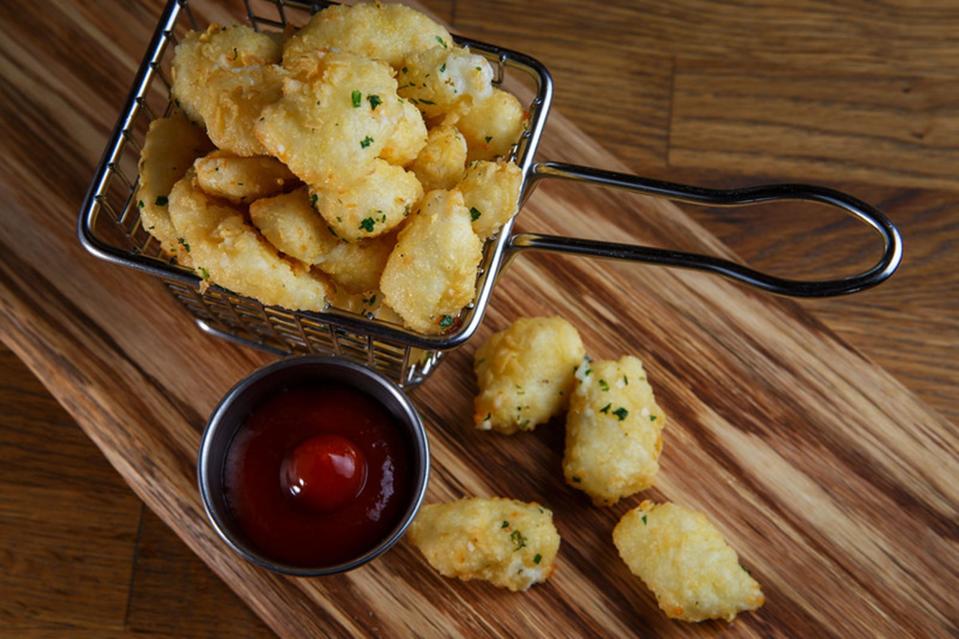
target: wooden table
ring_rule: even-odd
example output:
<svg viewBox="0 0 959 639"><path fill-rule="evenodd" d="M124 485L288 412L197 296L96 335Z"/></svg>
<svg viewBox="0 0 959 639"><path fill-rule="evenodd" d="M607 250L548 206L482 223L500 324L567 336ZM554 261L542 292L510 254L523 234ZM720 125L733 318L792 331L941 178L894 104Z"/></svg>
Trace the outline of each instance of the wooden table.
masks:
<svg viewBox="0 0 959 639"><path fill-rule="evenodd" d="M904 231L907 257L899 274L880 288L849 298L803 302L803 306L848 344L866 354L948 419L959 417L959 261L955 256L959 230L959 52L954 35L959 26L959 9L944 2L921 7L807 3L753 3L739 8L687 0L669 3L461 2L434 0L427 4L459 32L529 52L552 68L557 87L556 108L640 174L719 186L766 180L813 180L848 190L887 209ZM0 624L16 636L174 636L269 635L269 630L137 500L59 406L10 351L0 352L0 396L6 409L0 419ZM67 224L79 203L159 9L158 3L10 3L0 4L0 70L5 128L0 173L5 225L39 216ZM690 212L752 266L810 277L851 270L872 258L870 236L831 213L814 218L792 206L761 210ZM931 588L952 627L930 622L925 634L956 632L959 582L933 578ZM13 299L0 300L0 336L8 342L15 333ZM18 271L30 247L4 245L5 276ZM953 516L936 532L955 542L958 528ZM722 625L689 629L715 632Z"/></svg>

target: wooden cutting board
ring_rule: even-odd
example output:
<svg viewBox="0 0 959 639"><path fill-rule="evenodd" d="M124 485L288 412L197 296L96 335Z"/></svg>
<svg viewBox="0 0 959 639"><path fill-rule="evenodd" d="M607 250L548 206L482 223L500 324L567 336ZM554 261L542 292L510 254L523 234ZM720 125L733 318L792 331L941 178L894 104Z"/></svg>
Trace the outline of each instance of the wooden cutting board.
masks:
<svg viewBox="0 0 959 639"><path fill-rule="evenodd" d="M733 629L746 636L945 635L957 632L959 445L954 428L878 367L857 353L794 302L773 298L705 275L544 255L523 256L502 276L479 340L521 315L557 313L577 324L594 358L636 354L644 359L659 401L669 416L658 487L608 509L598 509L561 481L562 424L551 424L530 435L504 437L471 429L471 343L449 357L432 378L412 394L429 430L434 459L428 502L470 495L506 495L552 506L563 541L556 572L549 582L522 595L439 577L406 542L372 564L346 575L321 579L284 579L252 567L231 554L206 523L194 484L196 448L207 414L228 387L270 358L205 336L156 280L100 262L83 252L73 234L76 209L138 61L124 52L147 40L154 11L128 8L115 42L98 36L104 15L82 5L76 11L73 32L55 34L62 42L84 42L69 64L82 64L88 74L71 78L68 63L37 48L10 46L15 56L1 60L3 75L42 110L9 104L0 192L9 209L0 219L0 337L33 369L145 502L280 635L294 637L333 635L697 635L725 631L724 622L689 625L668 621L618 558L609 535L620 515L644 498L673 500L708 512L764 587L767 606L736 621ZM547 184L536 193L521 215L520 229L632 241L730 255L726 248L673 205L568 184ZM540 156L624 170L620 163L554 112Z"/></svg>

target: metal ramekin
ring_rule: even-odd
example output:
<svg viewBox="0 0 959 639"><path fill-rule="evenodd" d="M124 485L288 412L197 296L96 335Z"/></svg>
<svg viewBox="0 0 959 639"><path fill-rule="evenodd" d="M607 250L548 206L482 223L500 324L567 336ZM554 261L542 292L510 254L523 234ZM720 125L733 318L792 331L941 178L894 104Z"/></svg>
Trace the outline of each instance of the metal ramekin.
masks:
<svg viewBox="0 0 959 639"><path fill-rule="evenodd" d="M316 356L303 356L283 359L259 369L241 381L226 394L210 416L200 444L197 469L199 489L207 516L218 534L233 550L252 563L278 573L300 576L322 576L344 572L362 565L390 549L403 535L415 516L422 502L428 482L430 458L426 433L419 416L412 403L399 387L381 375L358 364L339 358ZM362 555L340 564L317 567L301 567L280 563L260 554L246 543L243 535L230 514L223 491L223 466L230 443L252 408L262 397L283 386L309 380L327 380L351 386L370 395L384 406L406 430L412 444L414 484L411 500L398 524L380 543Z"/></svg>

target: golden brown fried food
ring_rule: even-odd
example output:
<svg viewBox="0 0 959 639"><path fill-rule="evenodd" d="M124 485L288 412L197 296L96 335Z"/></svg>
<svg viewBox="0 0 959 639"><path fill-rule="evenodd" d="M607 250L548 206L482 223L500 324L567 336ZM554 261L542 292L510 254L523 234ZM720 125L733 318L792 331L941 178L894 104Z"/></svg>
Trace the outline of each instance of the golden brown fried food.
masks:
<svg viewBox="0 0 959 639"><path fill-rule="evenodd" d="M409 538L425 557L431 566L445 576L464 580L481 579L513 591L525 591L533 584L545 582L552 573L561 538L552 522L552 512L536 503L527 503L505 498L470 498L442 504L431 504L423 507L409 529Z"/></svg>
<svg viewBox="0 0 959 639"><path fill-rule="evenodd" d="M288 40L284 48L284 65L297 57L318 50L334 50L360 54L399 67L407 57L416 52L436 46L441 42L449 46L453 41L447 30L424 14L399 4L362 3L352 6L332 6L314 14L309 23Z"/></svg>
<svg viewBox="0 0 959 639"><path fill-rule="evenodd" d="M345 240L353 242L388 234L406 219L422 197L423 190L415 175L399 166L389 164L380 158L372 162L369 172L351 181L329 183L323 187L314 187L312 193L316 198L315 206L338 236Z"/></svg>
<svg viewBox="0 0 959 639"><path fill-rule="evenodd" d="M393 133L382 150L380 156L388 162L405 167L414 161L427 143L427 129L422 115L413 104L404 100L402 103L403 113Z"/></svg>
<svg viewBox="0 0 959 639"><path fill-rule="evenodd" d="M474 422L477 428L511 434L519 430L531 430L567 408L574 381L573 371L585 356L585 350L578 332L568 321L559 317L519 318L506 329L492 335L475 353L474 366L480 391L474 402Z"/></svg>
<svg viewBox="0 0 959 639"><path fill-rule="evenodd" d="M444 189L452 189L462 180L465 173L467 150L466 140L456 128L450 125L441 125L430 130L427 142L413 164L412 169L425 190Z"/></svg>
<svg viewBox="0 0 959 639"><path fill-rule="evenodd" d="M195 159L209 150L211 145L203 131L191 123L181 111L174 111L170 116L152 121L148 130L139 163L139 185L136 197L143 228L159 241L164 252L177 258L178 262L186 267L191 265L190 257L177 240L178 235L171 222L168 210L168 198L173 185L186 174Z"/></svg>
<svg viewBox="0 0 959 639"><path fill-rule="evenodd" d="M651 486L658 469L658 459L663 445L662 432L665 425L665 416L657 405L641 361L634 356L626 356L617 361L584 361L576 371L577 384L571 398L567 422L566 441L563 468L567 483L586 492L596 505L612 505L621 498Z"/></svg>
<svg viewBox="0 0 959 639"><path fill-rule="evenodd" d="M410 56L399 72L399 95L410 100L429 118L446 115L465 113L492 94L492 69L484 57L470 53L468 49L452 46L437 46Z"/></svg>
<svg viewBox="0 0 959 639"><path fill-rule="evenodd" d="M254 135L253 126L265 106L279 99L281 95L282 70L274 64L280 61L281 50L276 38L239 24L225 28L213 24L204 33L190 32L176 48L173 64L173 81L172 92L178 103L193 120L204 125L211 140L221 149L243 156L265 155L266 151Z"/></svg>
<svg viewBox="0 0 959 639"><path fill-rule="evenodd" d="M406 326L427 334L438 333L451 326L456 315L475 295L476 270L482 257L482 243L472 230L468 209L463 205L462 195L455 191L432 191L426 195L420 208L399 233L397 244L389 258L380 283L387 304L402 317Z"/></svg>
<svg viewBox="0 0 959 639"><path fill-rule="evenodd" d="M216 151L194 161L194 166L198 185L208 194L223 198L235 203L246 203L284 191L298 181L288 168L274 158L266 156L240 157L221 151Z"/></svg>
<svg viewBox="0 0 959 639"><path fill-rule="evenodd" d="M253 223L274 246L284 253L305 263L314 265L330 276L338 286L338 292L345 294L361 293L376 289L388 258L396 242L395 235L384 235L374 239L355 242L347 242L340 239L329 229L325 221L312 206L305 186L287 194L258 200L250 206L250 216ZM351 302L347 310L353 310L356 305Z"/></svg>
<svg viewBox="0 0 959 639"><path fill-rule="evenodd" d="M707 619L724 619L731 623L739 612L756 609L763 605L764 599L760 586L740 565L735 550L728 545L720 532L703 514L673 503L655 504L645 501L624 515L614 530L613 538L620 555L632 573L640 577L654 594L661 609L671 618L695 622Z"/></svg>
<svg viewBox="0 0 959 639"><path fill-rule="evenodd" d="M255 127L257 137L268 151L286 164L294 174L313 187L320 189L352 182L369 173L371 165L391 139L400 121L407 117L406 111L396 93L396 83L389 65L350 53L329 53L313 59L318 67L307 79L288 78L283 82L283 98L264 109Z"/></svg>
<svg viewBox="0 0 959 639"><path fill-rule="evenodd" d="M480 238L485 239L493 234L518 211L519 197L522 181L522 173L518 166L511 162L501 160L496 162L480 161L472 163L466 171L464 178L456 188L463 194L465 204L470 211L474 231Z"/></svg>
<svg viewBox="0 0 959 639"><path fill-rule="evenodd" d="M511 148L518 140L523 131L525 120L524 110L518 99L514 95L495 87L490 96L474 105L456 122L457 126L464 136L469 146L468 161L489 160L508 154Z"/></svg>
<svg viewBox="0 0 959 639"><path fill-rule="evenodd" d="M306 265L282 258L273 246L260 237L256 230L245 222L242 212L234 207L223 204L207 195L196 186L193 170L175 184L169 197L170 217L183 245L192 257L195 271L203 278L239 294L253 297L264 304L281 306L294 310L322 310L326 303L328 284L324 279L312 273Z"/></svg>

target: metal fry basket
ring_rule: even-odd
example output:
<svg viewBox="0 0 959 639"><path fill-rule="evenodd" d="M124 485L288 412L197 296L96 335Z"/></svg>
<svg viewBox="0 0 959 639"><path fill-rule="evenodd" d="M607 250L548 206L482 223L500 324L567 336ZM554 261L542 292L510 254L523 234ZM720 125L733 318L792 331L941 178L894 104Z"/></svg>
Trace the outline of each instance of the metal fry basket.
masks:
<svg viewBox="0 0 959 639"><path fill-rule="evenodd" d="M827 188L797 184L768 185L732 190L703 189L558 162L535 162L535 155L552 101L552 78L544 65L524 54L457 36L456 42L490 59L496 85L513 73L532 83L533 93L528 105L529 125L511 153L523 174L521 205L542 179L557 178L609 186L698 205L739 206L782 200L808 200L840 208L875 229L883 239L883 255L877 264L861 274L829 281L796 281L774 277L723 259L651 247L528 233L512 234L513 220L487 241L477 275L476 296L444 335L425 335L380 320L330 307L320 312L293 311L260 303L214 285L201 290L201 280L191 270L177 265L162 253L158 242L142 228L136 202L137 164L149 122L170 112L170 71L174 46L187 31L207 26L187 0L168 0L79 214L78 235L84 247L99 258L160 277L172 294L193 315L203 332L282 355L310 353L339 355L376 369L402 386L411 387L426 379L446 352L466 342L479 328L497 276L512 256L523 250L544 250L709 271L774 293L796 296L829 296L855 292L882 282L896 270L903 256L900 232L881 212L849 195ZM256 30L279 31L303 25L311 14L333 3L289 0L245 0L215 18L222 23L244 18Z"/></svg>

